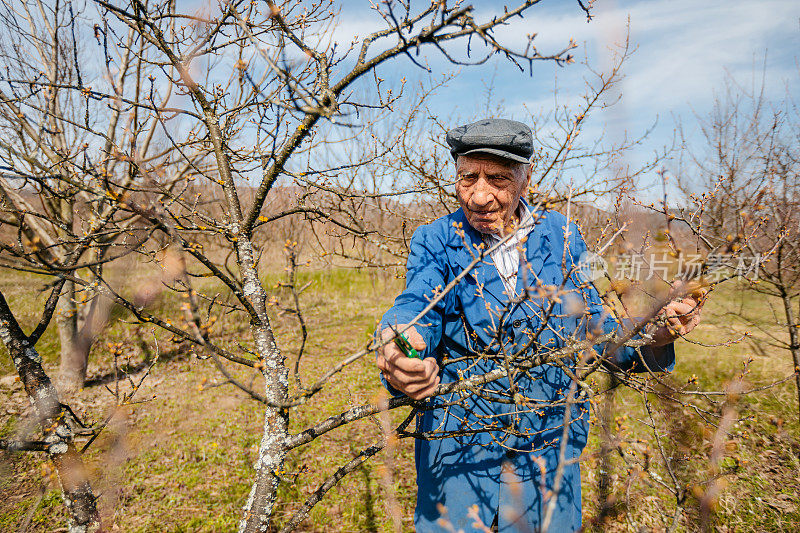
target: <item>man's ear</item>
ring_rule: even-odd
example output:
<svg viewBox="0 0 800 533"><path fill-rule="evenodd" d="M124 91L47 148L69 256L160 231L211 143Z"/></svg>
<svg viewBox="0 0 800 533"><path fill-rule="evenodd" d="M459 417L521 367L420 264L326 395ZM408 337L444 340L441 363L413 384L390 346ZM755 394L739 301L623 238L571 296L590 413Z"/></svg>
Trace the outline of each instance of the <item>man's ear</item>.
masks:
<svg viewBox="0 0 800 533"><path fill-rule="evenodd" d="M530 189L532 173L532 164L528 163L529 164L525 164L524 169L525 167L526 185L525 190L527 191Z"/></svg>

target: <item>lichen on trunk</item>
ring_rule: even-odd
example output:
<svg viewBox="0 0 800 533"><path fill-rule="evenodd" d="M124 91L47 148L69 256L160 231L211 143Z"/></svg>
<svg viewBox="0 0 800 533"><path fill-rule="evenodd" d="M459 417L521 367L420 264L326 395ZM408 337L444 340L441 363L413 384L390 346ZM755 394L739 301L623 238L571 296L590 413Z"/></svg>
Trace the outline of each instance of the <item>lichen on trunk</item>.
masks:
<svg viewBox="0 0 800 533"><path fill-rule="evenodd" d="M43 431L47 454L55 467L61 487L63 501L68 512L68 532L83 533L99 530L101 524L94 495L88 479L88 475L73 441L74 434L69 422L69 413L59 399L56 389L42 367L42 360L30 339L24 334L9 308L4 296L0 292L0 337L10 354L20 379L30 400L39 423Z"/></svg>
<svg viewBox="0 0 800 533"><path fill-rule="evenodd" d="M255 466L256 475L248 498L243 510L243 516L239 526L239 533L266 532L269 526L280 480L278 473L283 467L286 451L285 443L288 432L288 409L275 406L285 403L288 397L288 370L285 363L285 358L277 346L267 312L267 296L257 274L252 244L249 239L241 237L237 240L236 251L243 278L243 291L256 315L251 317L251 330L265 382L264 396L271 405L266 407L262 437Z"/></svg>

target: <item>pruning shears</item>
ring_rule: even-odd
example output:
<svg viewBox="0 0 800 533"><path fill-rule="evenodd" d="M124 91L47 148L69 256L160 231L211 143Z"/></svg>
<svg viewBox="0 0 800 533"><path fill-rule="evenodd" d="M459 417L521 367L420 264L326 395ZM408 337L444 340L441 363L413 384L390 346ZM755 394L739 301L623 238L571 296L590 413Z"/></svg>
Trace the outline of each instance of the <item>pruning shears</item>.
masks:
<svg viewBox="0 0 800 533"><path fill-rule="evenodd" d="M395 335L394 342L397 347L408 357L421 359L419 352L414 348L413 348L405 334L398 331L394 326L389 326Z"/></svg>

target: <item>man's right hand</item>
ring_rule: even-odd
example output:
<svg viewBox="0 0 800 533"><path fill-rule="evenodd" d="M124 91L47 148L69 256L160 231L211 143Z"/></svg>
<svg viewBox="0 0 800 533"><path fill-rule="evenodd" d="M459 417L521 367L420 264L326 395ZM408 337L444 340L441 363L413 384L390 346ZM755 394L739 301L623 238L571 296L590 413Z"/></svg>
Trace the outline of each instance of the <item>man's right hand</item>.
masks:
<svg viewBox="0 0 800 533"><path fill-rule="evenodd" d="M389 384L397 390L416 400L427 398L433 394L440 381L438 365L434 357L427 357L423 360L406 356L392 340L396 336L391 328L386 328L381 331L382 340L387 343L378 352L376 359L376 364ZM398 324L397 331L403 331L412 346L420 353L426 348L426 344L415 328L411 327L404 331L406 325Z"/></svg>

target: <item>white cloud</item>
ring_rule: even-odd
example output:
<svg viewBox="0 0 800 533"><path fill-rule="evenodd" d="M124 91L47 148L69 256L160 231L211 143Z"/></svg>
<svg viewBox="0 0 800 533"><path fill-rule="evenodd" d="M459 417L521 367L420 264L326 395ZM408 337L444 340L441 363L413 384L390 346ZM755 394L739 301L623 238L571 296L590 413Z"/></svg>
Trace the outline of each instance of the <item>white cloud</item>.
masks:
<svg viewBox="0 0 800 533"><path fill-rule="evenodd" d="M626 23L630 20L631 43L638 49L625 68L626 105L636 108L646 105L651 108L675 107L697 100L711 98L711 87L718 86L726 71L735 77L750 75L754 68L758 69L767 49L767 79L781 80L793 70L786 67L786 55L800 50L800 3L795 0L765 0L757 2L743 1L736 2L715 0L699 3L694 0L655 0L649 1L610 3L598 2L594 19L588 25L569 1L561 9L540 14L533 10L527 19L531 31L538 31L536 42L542 52L555 50L571 37L586 46L592 65L608 64L609 48L625 39ZM513 46L524 47L526 33L509 27L498 31L498 35Z"/></svg>

